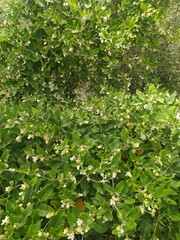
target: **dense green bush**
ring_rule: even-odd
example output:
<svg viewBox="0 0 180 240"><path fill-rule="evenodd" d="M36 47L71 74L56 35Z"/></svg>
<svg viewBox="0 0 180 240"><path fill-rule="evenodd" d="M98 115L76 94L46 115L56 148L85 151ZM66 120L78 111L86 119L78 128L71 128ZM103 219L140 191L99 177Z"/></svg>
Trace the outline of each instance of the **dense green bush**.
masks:
<svg viewBox="0 0 180 240"><path fill-rule="evenodd" d="M76 107L67 107L63 110L58 104L51 108L40 100L32 104L33 99L22 102L15 106L1 103L0 108L0 221L0 238L5 240L24 239L30 240L45 239L131 239L172 240L179 239L180 235L177 223L180 219L178 214L179 194L179 135L180 121L179 102L174 92L171 96L168 92L159 91L152 84L145 93L138 91L136 95L131 96L120 92L107 92L103 98L95 98ZM85 208L77 205L77 200L83 198Z"/></svg>
<svg viewBox="0 0 180 240"><path fill-rule="evenodd" d="M154 0L138 0L134 1L130 0L89 0L85 1L69 0L62 1L58 0L9 0L4 1L0 9L1 13L0 48L0 75L2 88L6 90L6 96L14 96L15 100L21 99L22 96L33 94L43 94L60 99L63 95L72 96L75 89L87 84L91 91L99 90L100 85L106 84L134 92L136 88L143 89L147 82L153 82L160 81L161 75L158 70L158 63L162 67L162 49L161 45L166 34L163 24L162 18L164 12L168 7L169 0L158 1ZM168 76L162 80L168 82Z"/></svg>

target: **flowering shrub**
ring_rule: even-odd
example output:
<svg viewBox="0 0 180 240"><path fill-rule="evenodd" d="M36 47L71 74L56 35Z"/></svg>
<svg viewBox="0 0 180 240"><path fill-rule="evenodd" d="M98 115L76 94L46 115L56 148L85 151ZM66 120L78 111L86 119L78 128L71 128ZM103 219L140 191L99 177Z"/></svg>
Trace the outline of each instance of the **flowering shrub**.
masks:
<svg viewBox="0 0 180 240"><path fill-rule="evenodd" d="M133 91L138 88L142 90L144 86L148 81L155 82L162 77L162 73L158 69L162 70L168 69L168 65L162 66L162 60L161 45L167 34L163 29L164 15L164 10L168 8L169 0L158 1L154 0L137 0L132 2L132 0L86 0L88 1L66 0L62 1L56 0L3 0L0 7L0 22L1 26L0 31L0 76L3 88L7 91L5 95L13 96L15 100L19 100L22 96L37 93L39 95L44 93L51 98L59 99L63 95L72 96L75 89L80 86L90 84L91 91L94 89L99 90L100 84L106 84L122 88ZM164 74L162 81L165 82L169 78Z"/></svg>
<svg viewBox="0 0 180 240"><path fill-rule="evenodd" d="M78 106L61 108L58 104L50 107L41 100L37 102L23 101L16 105L9 105L1 102L0 109L0 234L0 239L30 239L34 240L41 239L83 239L113 239L158 239L162 240L171 239L179 239L180 235L177 223L180 219L178 214L179 188L179 149L180 121L179 102L174 92L171 96L168 92L160 91L151 84L145 93L139 91L133 96L118 92L111 91L106 93L104 97L93 99L89 102L84 102Z"/></svg>

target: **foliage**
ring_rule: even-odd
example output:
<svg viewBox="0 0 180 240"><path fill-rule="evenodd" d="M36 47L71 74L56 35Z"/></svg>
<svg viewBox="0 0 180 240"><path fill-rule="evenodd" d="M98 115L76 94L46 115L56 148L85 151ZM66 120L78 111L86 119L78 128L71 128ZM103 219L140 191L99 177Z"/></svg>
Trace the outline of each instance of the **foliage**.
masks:
<svg viewBox="0 0 180 240"><path fill-rule="evenodd" d="M179 102L175 93L171 95L150 85L145 94L139 91L133 96L120 92L107 91L104 97L96 98L74 107L67 106L63 109L57 104L50 107L42 100L36 101L32 99L21 101L17 105L5 104L1 100L0 112L0 239L26 239L30 240L47 239L78 239L82 234L85 239L92 239L95 235L99 239L126 239L150 239L169 240L179 239L180 234L177 222L180 218L178 214L179 194L179 135L180 121Z"/></svg>
<svg viewBox="0 0 180 240"><path fill-rule="evenodd" d="M1 9L0 56L1 68L0 75L2 88L6 91L6 96L14 96L14 100L18 101L22 96L34 94L44 94L52 98L58 99L64 96L72 96L76 88L85 84L88 84L90 91L99 90L100 86L106 84L134 92L136 88L143 89L146 83L160 81L161 77L158 66L162 61L162 49L161 44L167 32L163 30L163 13L168 7L169 0L158 1L154 0L138 0L134 1L130 0L85 0L67 0L63 1L55 0L8 0L4 0Z"/></svg>

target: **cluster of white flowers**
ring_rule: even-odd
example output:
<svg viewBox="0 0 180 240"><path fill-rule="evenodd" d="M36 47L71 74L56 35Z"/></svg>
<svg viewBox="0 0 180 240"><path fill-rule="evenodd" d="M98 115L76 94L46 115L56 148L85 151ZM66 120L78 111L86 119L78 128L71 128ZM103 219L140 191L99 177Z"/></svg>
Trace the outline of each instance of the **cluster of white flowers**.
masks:
<svg viewBox="0 0 180 240"><path fill-rule="evenodd" d="M118 237L119 237L123 236L124 232L124 228L125 224L124 223L122 224L118 226L117 226L116 230L117 228L118 233Z"/></svg>
<svg viewBox="0 0 180 240"><path fill-rule="evenodd" d="M110 200L110 205L112 206L116 206L116 202L119 201L119 197L113 196L112 197Z"/></svg>
<svg viewBox="0 0 180 240"><path fill-rule="evenodd" d="M74 206L74 202L72 200L68 199L64 199L62 200L61 201L61 207L63 208L67 208L68 209L72 206Z"/></svg>
<svg viewBox="0 0 180 240"><path fill-rule="evenodd" d="M49 237L49 233L47 232L42 231L44 230L40 230L40 232L39 230L37 234L38 236L39 237Z"/></svg>
<svg viewBox="0 0 180 240"><path fill-rule="evenodd" d="M76 239L75 238L74 233L72 232L67 228L65 228L63 232L66 236L67 234L67 239L72 240Z"/></svg>

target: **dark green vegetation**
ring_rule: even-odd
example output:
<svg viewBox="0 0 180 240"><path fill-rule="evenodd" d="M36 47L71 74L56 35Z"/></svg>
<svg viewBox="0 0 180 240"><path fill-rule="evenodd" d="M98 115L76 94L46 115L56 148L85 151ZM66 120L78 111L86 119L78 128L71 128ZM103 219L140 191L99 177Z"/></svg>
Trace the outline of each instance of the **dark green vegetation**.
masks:
<svg viewBox="0 0 180 240"><path fill-rule="evenodd" d="M1 142L0 182L1 202L1 221L9 217L0 228L2 239L59 239L64 236L72 237L74 234L83 235L86 240L95 235L98 240L104 235L106 240L112 234L119 239L162 239L178 239L179 235L178 223L180 219L178 212L179 162L179 149L178 144L179 134L179 104L174 95L170 95L166 92L162 92L151 85L146 93L138 92L133 96L119 92L112 92L102 98L96 98L77 107L62 110L57 104L53 107L43 106L41 102L32 107L32 103L22 102L15 106L1 106L0 112ZM84 196L85 208L83 212L79 212L74 205L75 200L80 196Z"/></svg>
<svg viewBox="0 0 180 240"><path fill-rule="evenodd" d="M31 94L45 95L54 100L64 97L74 97L74 90L81 91L87 88L89 91L98 93L101 86L105 84L125 91L129 91L134 93L137 88L143 90L147 83L159 83L163 86L168 86L171 90L175 88L176 84L177 76L174 76L174 64L169 53L169 45L178 37L175 36L176 30L174 22L169 23L168 19L165 14L167 9L171 18L177 14L178 7L174 7L170 12L168 2L168 0L159 1L155 0L136 0L138 1L126 0L119 1L114 0L104 1L98 0L86 1L68 0L64 1L54 0L49 1L33 0L18 1L10 0L7 5L1 9L1 38L0 58L1 66L0 77L7 95L17 101Z"/></svg>
<svg viewBox="0 0 180 240"><path fill-rule="evenodd" d="M69 239L73 240L104 240L174 240L180 238L178 223L180 217L178 213L179 201L179 168L180 102L174 89L179 93L178 76L178 42L177 25L178 7L175 1L133 0L64 0L2 0L0 8L0 161L0 239L49 240ZM170 90L161 89L162 85ZM92 100L87 100L87 94Z"/></svg>

